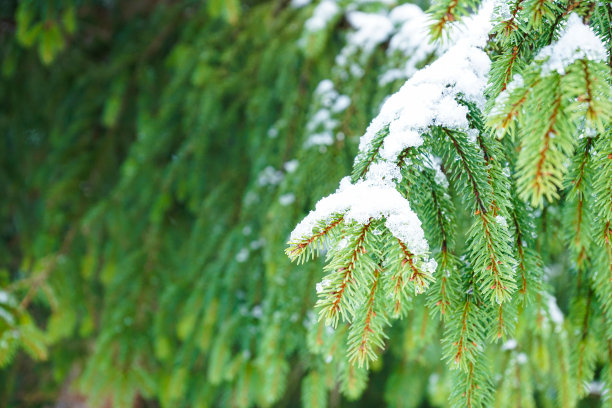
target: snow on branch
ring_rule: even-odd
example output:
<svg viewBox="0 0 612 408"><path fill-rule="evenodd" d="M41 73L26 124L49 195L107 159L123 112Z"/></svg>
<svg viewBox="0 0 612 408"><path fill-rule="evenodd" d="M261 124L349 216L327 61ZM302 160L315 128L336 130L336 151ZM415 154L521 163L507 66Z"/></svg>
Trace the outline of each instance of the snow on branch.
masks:
<svg viewBox="0 0 612 408"><path fill-rule="evenodd" d="M430 126L441 126L451 129L466 130L470 127L467 118L467 108L456 101L460 97L482 108L485 102L484 96L490 65L490 60L482 48L486 40L486 36L491 26L489 19L493 4L487 3L479 14L465 21L470 28L469 32L461 27L455 27L453 36L459 39L439 59L429 66L419 71L385 102L378 116L373 121L360 141L358 161L370 150L373 139L385 126L389 125L389 133L385 140L379 155L385 160L394 161L405 148L420 146L423 142L421 136Z"/></svg>
<svg viewBox="0 0 612 408"><path fill-rule="evenodd" d="M577 14L573 13L569 17L567 25L560 37L559 40L543 48L536 57L536 61L544 61L541 68L543 76L549 75L552 71L557 71L559 74L564 75L567 67L577 60L585 60L598 61L605 60L607 56L606 50L602 42L588 25L583 24L581 19Z"/></svg>
<svg viewBox="0 0 612 408"><path fill-rule="evenodd" d="M389 169L385 164L374 164L367 178L352 185L348 176L344 178L336 192L320 200L313 211L298 224L290 236L290 243L298 242L310 236L318 225L334 219L341 214L347 223L354 222L364 225L373 219L385 219L385 225L394 236L405 244L413 254L424 255L428 250L428 245L425 239L420 220L412 210L408 201L393 187L392 180L401 178L398 168Z"/></svg>

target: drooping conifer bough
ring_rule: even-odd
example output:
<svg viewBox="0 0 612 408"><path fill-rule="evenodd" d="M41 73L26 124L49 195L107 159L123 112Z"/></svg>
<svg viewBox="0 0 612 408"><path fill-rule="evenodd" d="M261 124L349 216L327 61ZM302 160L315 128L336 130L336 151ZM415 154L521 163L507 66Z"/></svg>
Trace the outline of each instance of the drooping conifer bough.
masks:
<svg viewBox="0 0 612 408"><path fill-rule="evenodd" d="M468 13L477 3L459 0L441 0L430 11L432 40L442 40L439 59L414 73L397 92L388 98L361 138L351 177L344 178L336 192L322 199L292 232L286 254L301 263L323 252L327 256L323 280L317 285L319 318L332 327L346 326L347 359L352 365L368 367L387 347L390 325L413 309L441 318L443 358L453 373L452 406L488 406L509 393L523 401L534 401L529 384L513 390L504 377L517 375L518 381L537 383L538 347L549 341L557 351L554 364L558 406L569 407L598 387L604 401L612 405L612 108L609 4L594 2L544 2L540 1L484 2L473 16ZM555 265L547 264L550 251L563 239L571 271L570 322L565 320L547 283ZM555 212L567 235L550 238L540 217L546 212ZM487 360L499 350L510 353L503 372L491 372Z"/></svg>

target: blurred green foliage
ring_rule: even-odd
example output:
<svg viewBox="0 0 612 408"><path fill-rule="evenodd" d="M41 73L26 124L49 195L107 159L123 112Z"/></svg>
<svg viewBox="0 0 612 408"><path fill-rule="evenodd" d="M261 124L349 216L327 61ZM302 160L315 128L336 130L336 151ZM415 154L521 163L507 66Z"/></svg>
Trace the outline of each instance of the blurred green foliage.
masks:
<svg viewBox="0 0 612 408"><path fill-rule="evenodd" d="M317 46L300 45L304 21L312 14L313 6L294 8L286 1L102 1L67 0L45 1L5 1L0 8L0 132L0 183L2 194L0 202L0 309L12 315L0 325L0 406L42 406L54 402L67 381L95 407L109 402L118 407L145 401L149 406L269 405L277 401L289 407L299 403L303 377L305 390L319 380L331 386L333 372L321 356L314 360L306 345L315 282L319 280L321 264L293 267L282 251L289 233L300 217L350 169L357 141L385 95L398 88L398 81L379 88L374 74L344 81L353 105L339 116L338 130L347 136L321 148L305 146L314 88L332 71L335 57L343 45L347 23L339 18L325 30L308 38ZM367 58L374 67L383 65L385 51L381 48ZM29 352L38 362L34 363L18 350ZM312 372L317 367L328 367L327 373ZM374 3L369 8L389 7Z"/></svg>
<svg viewBox="0 0 612 408"><path fill-rule="evenodd" d="M425 20L426 1L330 1L324 19L313 19L326 1L282 0L5 0L0 7L0 407L40 407L83 397L91 407L232 407L447 406L455 377L441 357L444 328L429 300L417 296L387 332L384 353L366 369L347 363L347 324L331 329L313 315L317 284L323 276L323 261L294 266L283 252L290 232L319 199L335 190L341 178L350 173L361 136L387 96L398 90L406 78L437 57L440 49L425 40L410 42L410 29ZM575 285L587 272L571 263L576 256L565 243L574 238L573 223L563 223L574 209L545 204L542 210L524 209L517 199L518 215L534 233L526 237L546 264L547 282L570 317L557 325L550 315L559 310L553 298L539 296L537 305L524 309L516 304L518 346L493 345L482 352L490 366L494 406L553 406L563 399L571 407L612 365L601 364L610 330L589 285ZM519 29L504 43L490 40L487 52L494 57L493 68L492 95L504 90L512 74L527 65L536 50L551 42L568 8L591 14L594 27L610 53L610 5L581 2L549 2L513 1L515 11L539 16L533 30ZM443 37L445 25L471 12L478 2L443 0L431 12L440 22L431 32ZM454 251L463 252L471 215L451 183L448 206L458 230ZM387 18L385 36L375 30L360 40L373 47L357 46L358 25L348 16L355 12ZM474 148L475 165L482 166L479 148L495 151L498 141ZM508 56L515 40L521 42L519 64ZM585 368L578 380L572 378L578 354ZM600 394L585 395L584 406L600 404ZM577 154L568 170L575 174L584 155ZM504 138L504 149L516 152L516 139ZM409 187L415 196L426 194L417 181ZM408 183L430 174L404 174ZM597 190L609 188L606 180L594 180ZM578 153L594 147L581 140ZM598 265L606 263L605 253L595 256ZM414 200L416 212L429 211ZM526 265L539 272L543 263ZM596 169L609 175L610 165ZM580 236L589 242L588 228Z"/></svg>

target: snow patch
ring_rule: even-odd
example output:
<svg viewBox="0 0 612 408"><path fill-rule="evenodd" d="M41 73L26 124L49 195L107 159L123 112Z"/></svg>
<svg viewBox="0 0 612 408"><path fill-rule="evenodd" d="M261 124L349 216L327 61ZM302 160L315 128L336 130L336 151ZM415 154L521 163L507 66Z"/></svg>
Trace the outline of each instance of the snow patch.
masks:
<svg viewBox="0 0 612 408"><path fill-rule="evenodd" d="M549 315L551 319L555 324L559 325L563 324L564 318L564 316L562 312L559 308L557 304L556 299L553 295L549 295L548 298L548 307Z"/></svg>
<svg viewBox="0 0 612 408"><path fill-rule="evenodd" d="M262 237L258 239L253 241L249 244L249 246L252 250L256 250L261 248L265 245L266 241L265 238Z"/></svg>
<svg viewBox="0 0 612 408"><path fill-rule="evenodd" d="M287 206L291 204L295 201L295 195L292 193L286 193L288 194L284 194L279 197L279 203L283 206Z"/></svg>
<svg viewBox="0 0 612 408"><path fill-rule="evenodd" d="M313 32L321 30L327 26L331 20L339 14L341 10L335 1L329 0L323 0L314 8L313 14L305 23L305 27L307 31Z"/></svg>
<svg viewBox="0 0 612 408"><path fill-rule="evenodd" d="M389 125L389 134L385 139L380 153L384 160L394 161L405 148L420 146L423 142L421 135L431 126L442 126L453 129L466 130L470 127L466 117L467 108L455 101L460 95L483 110L485 102L484 93L486 88L490 66L490 60L482 48L486 42L487 34L491 27L489 19L492 7L487 1L480 13L470 19L466 19L466 24L471 30L463 30L459 27L454 28L455 36L460 37L448 51L429 66L417 72L394 94L385 101L378 116L373 120L360 141L359 151L363 153L369 151L374 138L385 126Z"/></svg>
<svg viewBox="0 0 612 408"><path fill-rule="evenodd" d="M514 339L509 339L507 342L502 345L502 349L503 351L514 350L517 346L518 345L516 340Z"/></svg>
<svg viewBox="0 0 612 408"><path fill-rule="evenodd" d="M12 296L7 292L3 290L0 290L0 303L9 305L10 306L14 305L14 300Z"/></svg>
<svg viewBox="0 0 612 408"><path fill-rule="evenodd" d="M249 256L249 251L247 248L243 248L236 254L235 258L238 263L245 263Z"/></svg>
<svg viewBox="0 0 612 408"><path fill-rule="evenodd" d="M542 65L542 75L546 76L555 71L562 75L564 74L568 66L574 62L583 59L597 61L605 60L607 55L606 50L602 42L588 25L583 24L581 19L577 14L572 13L569 18L566 27L558 40L550 45L543 48L537 55L536 60L544 61Z"/></svg>
<svg viewBox="0 0 612 408"><path fill-rule="evenodd" d="M449 187L449 183L446 176L442 171L441 166L441 158L429 155L424 162L425 167L429 168L435 171L434 180L435 183L445 188Z"/></svg>
<svg viewBox="0 0 612 408"><path fill-rule="evenodd" d="M348 42L361 49L366 53L371 53L377 45L385 41L389 36L393 30L393 25L387 16L359 11L352 11L347 14L347 18L352 27L357 30L348 34Z"/></svg>
<svg viewBox="0 0 612 408"><path fill-rule="evenodd" d="M495 218L496 222L503 227L506 228L508 227L507 221L506 221L505 217L501 216L502 215L497 215Z"/></svg>
<svg viewBox="0 0 612 408"><path fill-rule="evenodd" d="M306 6L310 4L312 0L291 0L291 7L296 8L301 8Z"/></svg>
<svg viewBox="0 0 612 408"><path fill-rule="evenodd" d="M294 159L294 160L287 161L283 166L286 172L289 173L294 173L297 168L299 164L298 160Z"/></svg>
<svg viewBox="0 0 612 408"><path fill-rule="evenodd" d="M528 358L526 354L524 353L520 353L516 356L516 360L519 365L523 365L527 363L528 362Z"/></svg>
<svg viewBox="0 0 612 408"><path fill-rule="evenodd" d="M290 241L296 242L310 235L318 223L328 221L333 217L342 214L346 222L356 222L363 225L367 224L372 219L386 219L385 225L394 236L404 243L411 252L418 255L422 255L428 252L428 245L425 239L420 220L412 210L408 201L391 185L390 181L386 178L376 180L368 179L352 184L349 177L345 177L336 192L320 200L312 211L299 223L291 234Z"/></svg>
<svg viewBox="0 0 612 408"><path fill-rule="evenodd" d="M422 11L419 7L413 4L404 4L394 8L389 14L389 18L393 24L398 28L389 41L389 46L387 50L388 58L399 54L405 62L402 68L390 69L384 72L379 78L379 84L384 85L398 79L404 78L408 78L417 71L416 65L423 61L428 56L436 52L439 47L429 41L429 20L427 14Z"/></svg>
<svg viewBox="0 0 612 408"><path fill-rule="evenodd" d="M306 126L308 136L305 145L306 148L313 146L328 146L333 144L334 140L334 134L340 124L339 120L333 118L333 116L341 113L347 109L351 102L350 97L340 94L335 90L333 82L329 79L325 79L320 82L314 92L315 100L315 104L321 106L311 117Z"/></svg>
<svg viewBox="0 0 612 408"><path fill-rule="evenodd" d="M283 172L278 170L271 166L267 166L258 176L258 183L260 186L275 185L279 184L283 180L284 176Z"/></svg>
<svg viewBox="0 0 612 408"><path fill-rule="evenodd" d="M331 281L327 279L323 279L322 281L316 284L316 292L319 293L323 292L325 288L329 287L329 286L331 283Z"/></svg>
<svg viewBox="0 0 612 408"><path fill-rule="evenodd" d="M259 305L255 305L257 306L254 306L251 312L251 315L256 319L260 319L263 315L263 310L261 306Z"/></svg>

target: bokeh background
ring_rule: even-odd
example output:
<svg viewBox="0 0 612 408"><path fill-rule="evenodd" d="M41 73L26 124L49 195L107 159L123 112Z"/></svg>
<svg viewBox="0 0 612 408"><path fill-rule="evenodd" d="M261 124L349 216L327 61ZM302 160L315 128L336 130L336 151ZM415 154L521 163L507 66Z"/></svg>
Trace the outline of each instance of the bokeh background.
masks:
<svg viewBox="0 0 612 408"><path fill-rule="evenodd" d="M370 373L345 363L344 329L328 330L314 316L315 285L322 277L322 261L296 266L283 254L290 231L321 197L334 191L339 180L350 172L359 139L386 96L396 91L406 78L437 55L425 34L427 2L379 1L239 0L2 0L0 10L0 407L78 407L335 406L427 406L425 399L444 405L448 391L439 359L439 343L430 336L436 330L426 314L413 315L391 328L389 350Z"/></svg>

